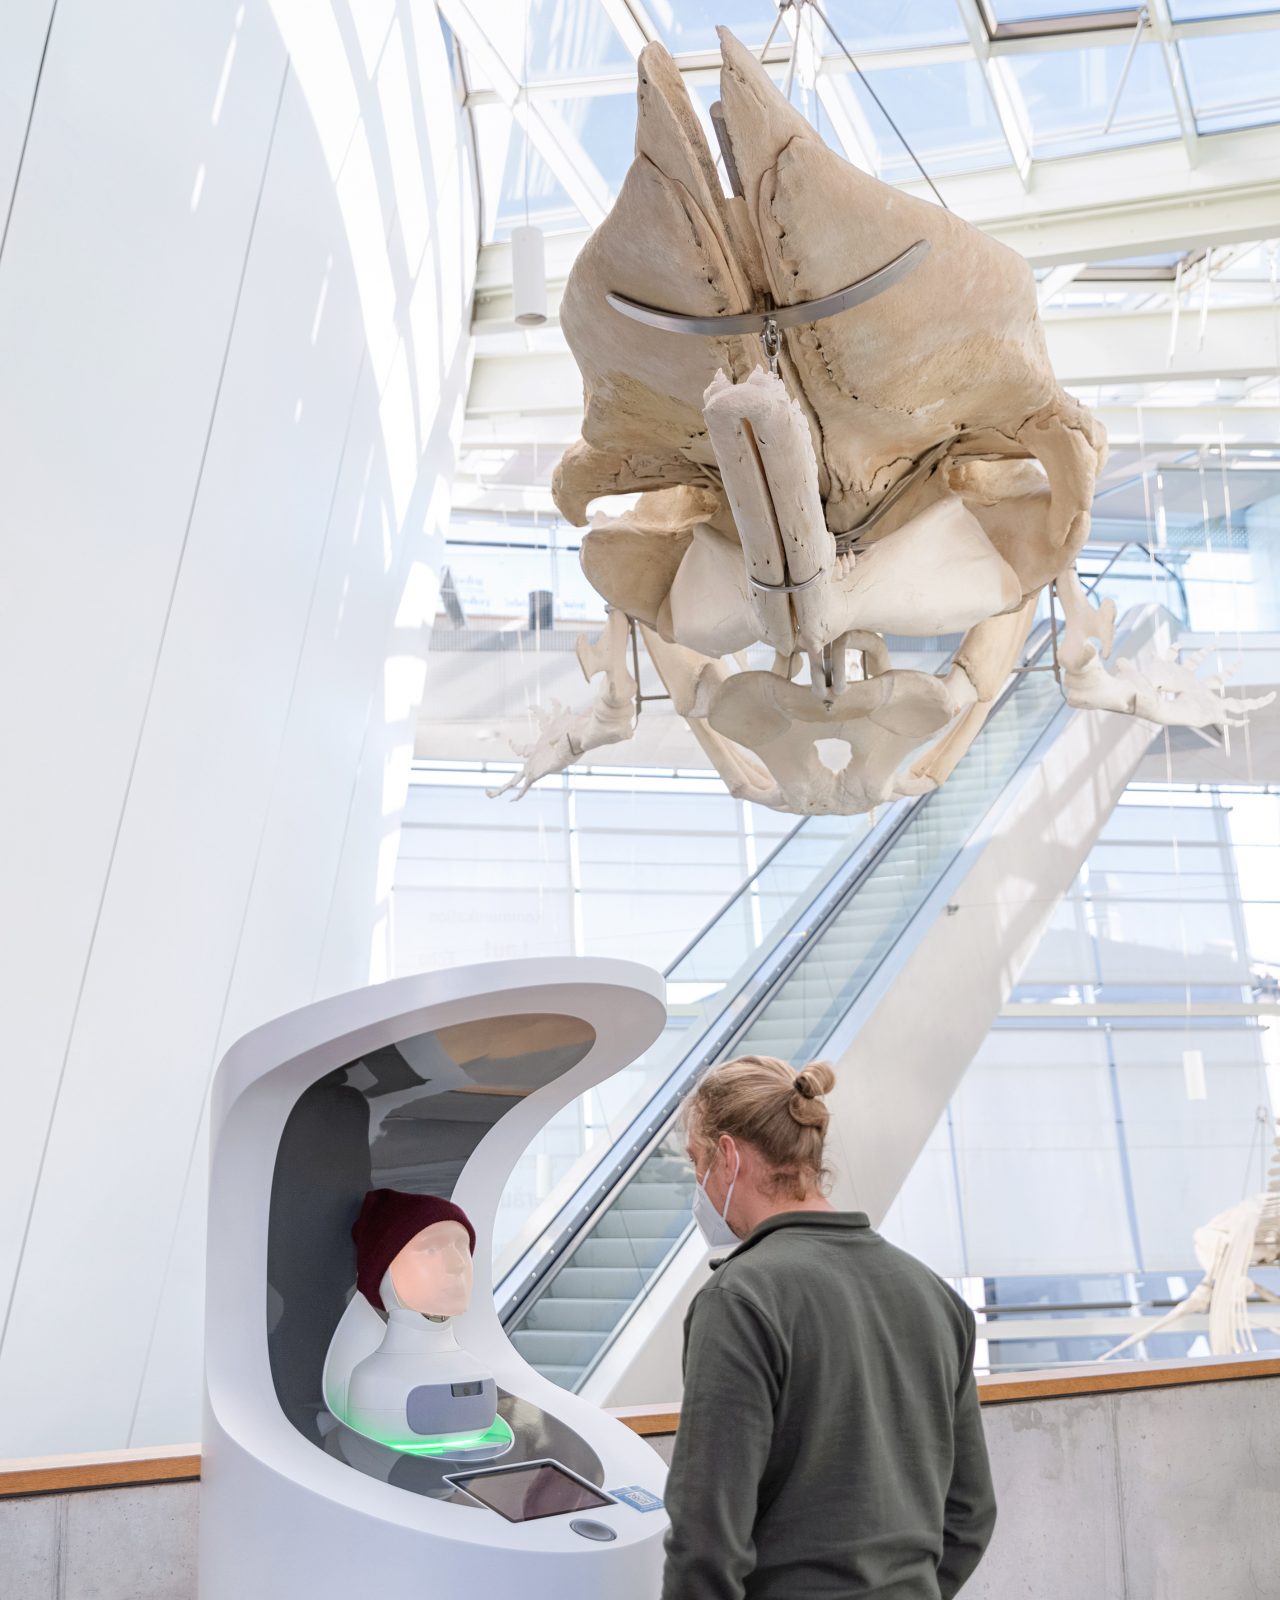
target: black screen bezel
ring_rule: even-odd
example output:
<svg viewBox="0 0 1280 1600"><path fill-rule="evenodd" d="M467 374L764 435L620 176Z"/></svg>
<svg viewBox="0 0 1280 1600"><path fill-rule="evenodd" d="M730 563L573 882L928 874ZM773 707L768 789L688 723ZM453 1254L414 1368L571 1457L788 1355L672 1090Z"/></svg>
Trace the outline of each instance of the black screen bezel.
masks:
<svg viewBox="0 0 1280 1600"><path fill-rule="evenodd" d="M446 1474L446 1481L514 1526L560 1516L582 1515L612 1506L617 1503L602 1490L559 1462L548 1458L465 1472ZM476 1482L509 1476L522 1471L549 1471L569 1480L580 1490L594 1498L591 1504L558 1510L541 1512L534 1516L514 1517L477 1493L469 1486Z"/></svg>

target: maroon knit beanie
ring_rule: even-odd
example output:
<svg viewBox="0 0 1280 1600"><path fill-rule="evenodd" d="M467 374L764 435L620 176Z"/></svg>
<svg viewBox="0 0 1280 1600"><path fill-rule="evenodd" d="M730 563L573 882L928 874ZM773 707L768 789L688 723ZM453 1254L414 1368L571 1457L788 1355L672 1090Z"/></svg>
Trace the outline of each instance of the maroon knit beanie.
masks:
<svg viewBox="0 0 1280 1600"><path fill-rule="evenodd" d="M386 1310L379 1291L383 1276L402 1248L422 1230L438 1222L451 1221L459 1223L466 1229L474 1256L476 1240L474 1228L464 1212L450 1201L434 1196L407 1193L384 1188L366 1192L359 1215L352 1229L357 1255L357 1288L375 1309Z"/></svg>

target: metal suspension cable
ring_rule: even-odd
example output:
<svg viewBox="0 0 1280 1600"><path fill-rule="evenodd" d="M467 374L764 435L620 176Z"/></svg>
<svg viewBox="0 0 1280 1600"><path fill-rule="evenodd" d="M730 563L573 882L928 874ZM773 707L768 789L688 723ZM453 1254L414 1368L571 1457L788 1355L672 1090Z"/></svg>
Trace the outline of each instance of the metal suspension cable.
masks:
<svg viewBox="0 0 1280 1600"><path fill-rule="evenodd" d="M915 151L863 72L822 8L815 0L798 0L798 7L809 5L816 14L862 84L894 132L941 207L945 210L950 209Z"/></svg>

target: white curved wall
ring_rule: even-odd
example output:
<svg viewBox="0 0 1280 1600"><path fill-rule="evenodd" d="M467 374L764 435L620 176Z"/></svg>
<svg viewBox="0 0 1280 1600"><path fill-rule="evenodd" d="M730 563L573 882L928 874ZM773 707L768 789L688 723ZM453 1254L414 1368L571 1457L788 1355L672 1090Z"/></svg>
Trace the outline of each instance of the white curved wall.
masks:
<svg viewBox="0 0 1280 1600"><path fill-rule="evenodd" d="M198 1437L206 1092L212 1068L230 1041L273 1014L386 974L387 907L466 377L469 302L477 241L470 160L444 38L430 0L130 0L7 0L0 17L0 275L0 763L0 1012L6 1028L0 1103L0 1457L164 1442Z"/></svg>

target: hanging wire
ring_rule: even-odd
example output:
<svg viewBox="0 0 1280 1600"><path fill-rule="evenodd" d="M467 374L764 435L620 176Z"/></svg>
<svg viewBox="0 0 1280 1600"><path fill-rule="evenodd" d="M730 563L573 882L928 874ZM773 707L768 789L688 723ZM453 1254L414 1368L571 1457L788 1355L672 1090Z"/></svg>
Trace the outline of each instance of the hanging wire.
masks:
<svg viewBox="0 0 1280 1600"><path fill-rule="evenodd" d="M1258 1190L1265 1190L1267 1185L1267 1145L1271 1119L1266 1105L1259 1103L1255 1108L1253 1120L1253 1130L1245 1162L1245 1172L1240 1197L1242 1201L1249 1197L1249 1193L1252 1188L1252 1167L1256 1148L1258 1163Z"/></svg>
<svg viewBox="0 0 1280 1600"><path fill-rule="evenodd" d="M1171 368L1176 348L1181 305L1183 269L1186 257L1182 257L1176 262L1172 298L1170 336L1165 367Z"/></svg>
<svg viewBox="0 0 1280 1600"><path fill-rule="evenodd" d="M1178 810L1175 804L1171 731L1166 723L1161 730L1165 775L1166 806L1178 907L1179 944L1183 967L1184 1012L1182 1021L1184 1075L1187 1070L1187 1058L1192 1049L1192 989L1190 971ZM1156 474L1156 505L1152 504L1151 473L1147 457L1143 408L1140 400L1135 405L1144 510L1149 580L1153 597L1158 605L1163 597L1155 554L1157 536L1162 536L1167 526L1164 506L1162 477Z"/></svg>
<svg viewBox="0 0 1280 1600"><path fill-rule="evenodd" d="M800 5L809 5L816 14L862 84L893 130L940 206L945 210L949 208L920 159L891 115L824 12L815 0L800 0Z"/></svg>
<svg viewBox="0 0 1280 1600"><path fill-rule="evenodd" d="M1232 556L1232 548L1234 541L1224 422L1219 418L1219 456L1224 512L1224 554L1229 563L1231 578L1232 606L1235 621L1237 661L1242 661L1244 648L1240 595L1237 568ZM1252 785L1255 780L1250 720L1246 716L1242 730L1244 743L1247 782ZM1231 747L1231 725L1225 721L1222 728L1225 750L1229 758Z"/></svg>
<svg viewBox="0 0 1280 1600"><path fill-rule="evenodd" d="M1197 349L1202 351L1206 334L1212 284L1213 258L1213 247L1208 247L1203 262L1203 283L1197 341Z"/></svg>
<svg viewBox="0 0 1280 1600"><path fill-rule="evenodd" d="M776 35L781 24L783 11L788 7L784 4L780 4L772 26L760 52L759 58L761 65ZM788 5L791 0L787 0Z"/></svg>
<svg viewBox="0 0 1280 1600"><path fill-rule="evenodd" d="M1144 5L1139 11L1136 26L1102 130L1104 136L1109 134L1113 125L1122 95L1147 23L1147 9Z"/></svg>
<svg viewBox="0 0 1280 1600"><path fill-rule="evenodd" d="M811 59L814 63L813 103L814 113L813 121L815 129L822 139L822 100L819 85L821 74L821 56L814 33L814 14L810 10L809 17Z"/></svg>
<svg viewBox="0 0 1280 1600"><path fill-rule="evenodd" d="M529 203L531 147L529 124L532 114L529 98L529 47L530 15L535 0L526 0L524 11L523 44L523 70L521 88L525 103L525 119L523 128L524 144L524 174L523 191L525 226L529 226L530 220Z"/></svg>
<svg viewBox="0 0 1280 1600"><path fill-rule="evenodd" d="M789 62L785 93L789 102L795 70L797 51L806 8L818 18L897 137L940 206L945 210L949 208L920 159L820 6L813 0L778 0L778 13L758 57L762 65L781 24L783 13L790 8L796 12L796 38L793 44ZM816 70L821 71L820 59L815 47Z"/></svg>
<svg viewBox="0 0 1280 1600"><path fill-rule="evenodd" d="M808 67L812 70L813 82L812 87L801 77L802 113L817 128L813 113L813 103L816 98L816 82L818 74L818 61L814 33L814 21L812 11L804 10L800 15L796 41L797 50L807 22Z"/></svg>
<svg viewBox="0 0 1280 1600"><path fill-rule="evenodd" d="M784 96L790 105L792 96L797 64L800 48L802 20L802 12L797 19L796 32L791 49L784 89Z"/></svg>

